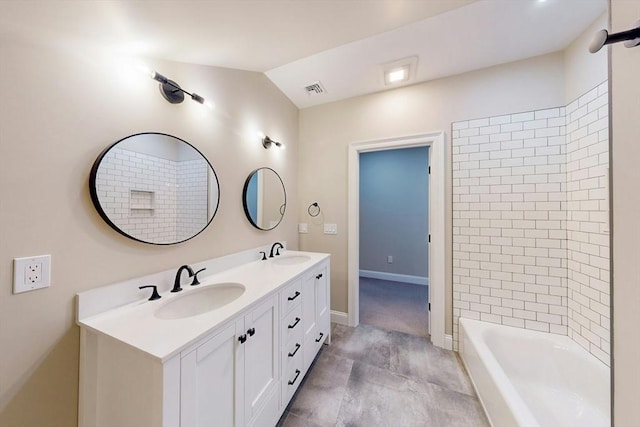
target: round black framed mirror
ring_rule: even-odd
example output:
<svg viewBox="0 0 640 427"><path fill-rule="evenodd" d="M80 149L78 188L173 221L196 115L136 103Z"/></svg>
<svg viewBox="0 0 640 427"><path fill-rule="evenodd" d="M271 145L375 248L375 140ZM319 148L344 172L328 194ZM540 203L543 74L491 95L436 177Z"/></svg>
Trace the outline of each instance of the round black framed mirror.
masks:
<svg viewBox="0 0 640 427"><path fill-rule="evenodd" d="M150 132L127 136L108 147L99 155L91 170L89 184L92 201L101 217L119 233L134 240L155 245L168 245L180 243L190 239L203 231L211 222L217 211L219 203L219 182L213 167L200 151L184 140L167 134Z"/></svg>
<svg viewBox="0 0 640 427"><path fill-rule="evenodd" d="M266 231L271 230L278 226L283 219L286 208L286 192L285 187L281 178L273 169L267 167L263 167L255 170L249 175L245 182L243 190L243 203L245 214L252 225L256 228Z"/></svg>

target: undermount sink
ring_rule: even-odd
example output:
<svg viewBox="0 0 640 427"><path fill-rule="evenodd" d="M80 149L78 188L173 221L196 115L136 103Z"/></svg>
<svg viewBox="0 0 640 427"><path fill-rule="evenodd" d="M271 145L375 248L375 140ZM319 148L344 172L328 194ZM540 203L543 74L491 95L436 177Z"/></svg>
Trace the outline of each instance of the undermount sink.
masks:
<svg viewBox="0 0 640 427"><path fill-rule="evenodd" d="M272 262L277 265L293 265L302 263L311 260L310 256L304 255L293 255L289 256L280 256L273 259Z"/></svg>
<svg viewBox="0 0 640 427"><path fill-rule="evenodd" d="M155 311L155 317L162 319L178 319L185 318L205 313L222 307L232 302L241 296L245 291L245 286L239 283L228 282L211 285L195 290L191 291L184 295L179 296L164 305Z"/></svg>

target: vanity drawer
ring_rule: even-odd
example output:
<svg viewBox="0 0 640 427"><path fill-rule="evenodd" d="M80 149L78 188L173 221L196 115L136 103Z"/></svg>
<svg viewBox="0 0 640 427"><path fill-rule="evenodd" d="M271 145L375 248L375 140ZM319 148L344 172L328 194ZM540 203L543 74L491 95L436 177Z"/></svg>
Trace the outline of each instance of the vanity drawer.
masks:
<svg viewBox="0 0 640 427"><path fill-rule="evenodd" d="M291 363L289 363L283 375L282 392L283 402L289 402L289 401L302 381L304 375L303 366L303 358L296 355ZM299 353L303 350L301 349Z"/></svg>
<svg viewBox="0 0 640 427"><path fill-rule="evenodd" d="M294 307L299 306L302 299L302 280L296 280L285 287L280 293L281 297L282 317L286 316Z"/></svg>
<svg viewBox="0 0 640 427"><path fill-rule="evenodd" d="M299 337L298 340L302 340L303 329L302 310L300 305L295 308L283 319L282 324L282 333L281 335L282 343L290 343L295 337Z"/></svg>
<svg viewBox="0 0 640 427"><path fill-rule="evenodd" d="M304 341L301 333L298 339L292 339L290 342L283 346L282 355L282 359L283 363L282 366L283 372L287 372L292 363L297 362L297 360L303 358L304 351L303 347Z"/></svg>

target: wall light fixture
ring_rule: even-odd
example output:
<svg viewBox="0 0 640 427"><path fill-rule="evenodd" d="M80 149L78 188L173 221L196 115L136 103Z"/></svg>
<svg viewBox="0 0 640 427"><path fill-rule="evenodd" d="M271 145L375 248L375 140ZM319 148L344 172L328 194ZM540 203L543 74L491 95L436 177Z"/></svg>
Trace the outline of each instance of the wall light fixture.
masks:
<svg viewBox="0 0 640 427"><path fill-rule="evenodd" d="M285 148L284 144L281 143L271 139L269 136L263 135L261 133L262 143L262 144L265 149L269 149L272 145L274 145L279 148L283 149Z"/></svg>
<svg viewBox="0 0 640 427"><path fill-rule="evenodd" d="M617 43L623 41L626 48L632 48L640 45L640 21L637 21L634 25L636 26L630 30L609 34L606 29L601 30L595 34L589 47L589 51L592 53L596 53L604 46L608 44Z"/></svg>
<svg viewBox="0 0 640 427"><path fill-rule="evenodd" d="M150 77L159 82L159 88L162 95L169 103L176 104L183 102L185 94L189 95L193 100L201 104L205 104L205 99L194 92L190 93L184 90L175 82L160 74L153 70Z"/></svg>

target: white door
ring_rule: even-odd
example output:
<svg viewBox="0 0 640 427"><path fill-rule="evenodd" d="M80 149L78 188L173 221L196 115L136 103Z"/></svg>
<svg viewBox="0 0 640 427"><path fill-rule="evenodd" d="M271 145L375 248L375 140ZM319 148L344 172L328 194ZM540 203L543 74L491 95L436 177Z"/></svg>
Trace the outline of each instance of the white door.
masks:
<svg viewBox="0 0 640 427"><path fill-rule="evenodd" d="M432 221L431 216L431 210L429 204L429 209L427 233L428 233L427 238L427 267L428 277L431 278L431 225ZM429 279L428 286L427 317L428 333L431 336L431 312L432 290L432 285ZM428 165L428 173L429 177L428 182L428 194L431 195L431 165L432 151L431 146L429 146Z"/></svg>
<svg viewBox="0 0 640 427"><path fill-rule="evenodd" d="M277 297L272 297L246 315L244 324L246 337L244 365L245 393L245 419L248 421L252 419L277 385L277 381L279 376L278 349L277 313L276 306Z"/></svg>
<svg viewBox="0 0 640 427"><path fill-rule="evenodd" d="M304 353L304 362L305 370L308 368L315 357L315 347L313 344L318 329L317 325L316 308L318 304L317 302L316 285L317 280L316 278L317 272L311 272L303 278L302 289L302 319L304 330L304 343L303 347Z"/></svg>
<svg viewBox="0 0 640 427"><path fill-rule="evenodd" d="M316 304L317 333L316 342L323 342L328 334L330 326L330 300L329 279L328 277L329 273L327 267L323 266L315 276L316 282Z"/></svg>
<svg viewBox="0 0 640 427"><path fill-rule="evenodd" d="M236 375L237 367L242 364L242 358L243 352L235 350L238 345L236 337L236 324L231 324L181 359L181 406L180 423L181 427L203 427L207 426L232 427L241 423L236 420L235 402L241 400L242 391L236 385Z"/></svg>

